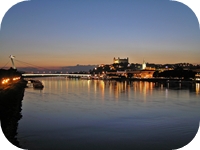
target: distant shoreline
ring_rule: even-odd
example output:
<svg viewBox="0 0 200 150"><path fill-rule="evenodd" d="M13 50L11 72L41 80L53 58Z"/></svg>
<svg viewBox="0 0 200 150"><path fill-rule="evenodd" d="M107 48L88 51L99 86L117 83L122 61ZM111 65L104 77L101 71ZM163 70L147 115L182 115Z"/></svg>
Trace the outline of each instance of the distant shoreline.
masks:
<svg viewBox="0 0 200 150"><path fill-rule="evenodd" d="M128 78L123 79L119 78L114 78L110 80L123 81L143 81L152 82L167 83L173 83L171 82L176 83L200 83L200 81L189 79L176 79L170 78L172 79L166 78L132 78L128 79Z"/></svg>

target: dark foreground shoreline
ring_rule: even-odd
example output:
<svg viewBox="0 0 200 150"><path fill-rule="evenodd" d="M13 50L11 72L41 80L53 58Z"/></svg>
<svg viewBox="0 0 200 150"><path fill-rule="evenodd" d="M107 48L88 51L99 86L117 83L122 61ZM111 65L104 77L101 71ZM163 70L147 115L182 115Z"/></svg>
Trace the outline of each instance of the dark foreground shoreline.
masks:
<svg viewBox="0 0 200 150"><path fill-rule="evenodd" d="M18 147L20 147L18 140L16 138L18 125L18 121L22 118L21 112L22 102L24 95L25 88L27 83L28 82L22 79L14 83L4 86L3 85L0 89L0 113L1 127L4 134L7 139L14 145Z"/></svg>

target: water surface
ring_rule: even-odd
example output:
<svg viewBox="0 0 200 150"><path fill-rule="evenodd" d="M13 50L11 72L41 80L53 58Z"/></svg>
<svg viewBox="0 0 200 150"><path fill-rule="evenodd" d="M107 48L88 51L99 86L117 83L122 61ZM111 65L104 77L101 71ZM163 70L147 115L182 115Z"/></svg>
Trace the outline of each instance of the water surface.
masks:
<svg viewBox="0 0 200 150"><path fill-rule="evenodd" d="M107 149L114 150L151 149L176 149L186 145L191 141L196 134L199 126L200 114L200 89L199 84L183 87L173 87L161 85L149 82L124 82L93 80L84 80L60 78L40 78L44 85L44 90L35 90L32 88L26 88L22 106L22 118L19 122L18 133L17 137L22 147L31 150L48 150L59 149L63 150L70 149L76 150L84 149L103 150Z"/></svg>

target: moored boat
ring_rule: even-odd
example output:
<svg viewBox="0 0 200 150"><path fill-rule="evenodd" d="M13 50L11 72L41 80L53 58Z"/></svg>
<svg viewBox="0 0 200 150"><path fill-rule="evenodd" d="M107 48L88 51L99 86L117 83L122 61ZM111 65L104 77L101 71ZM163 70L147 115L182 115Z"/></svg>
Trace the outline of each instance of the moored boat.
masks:
<svg viewBox="0 0 200 150"><path fill-rule="evenodd" d="M41 89L45 87L44 86L41 81L37 80L29 80L32 84L33 88L37 89ZM29 84L30 86L30 83Z"/></svg>

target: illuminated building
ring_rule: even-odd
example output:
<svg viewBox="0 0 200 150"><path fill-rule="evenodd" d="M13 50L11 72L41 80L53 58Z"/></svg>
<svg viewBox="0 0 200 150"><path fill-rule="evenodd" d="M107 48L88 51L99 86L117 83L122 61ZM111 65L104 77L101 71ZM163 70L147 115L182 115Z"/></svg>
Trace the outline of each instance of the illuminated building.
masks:
<svg viewBox="0 0 200 150"><path fill-rule="evenodd" d="M129 57L122 59L118 58L120 57L116 58L114 56L113 61L113 63L116 64L125 63L123 64L128 64L129 63L128 58Z"/></svg>
<svg viewBox="0 0 200 150"><path fill-rule="evenodd" d="M146 69L146 63L143 59L142 70Z"/></svg>

